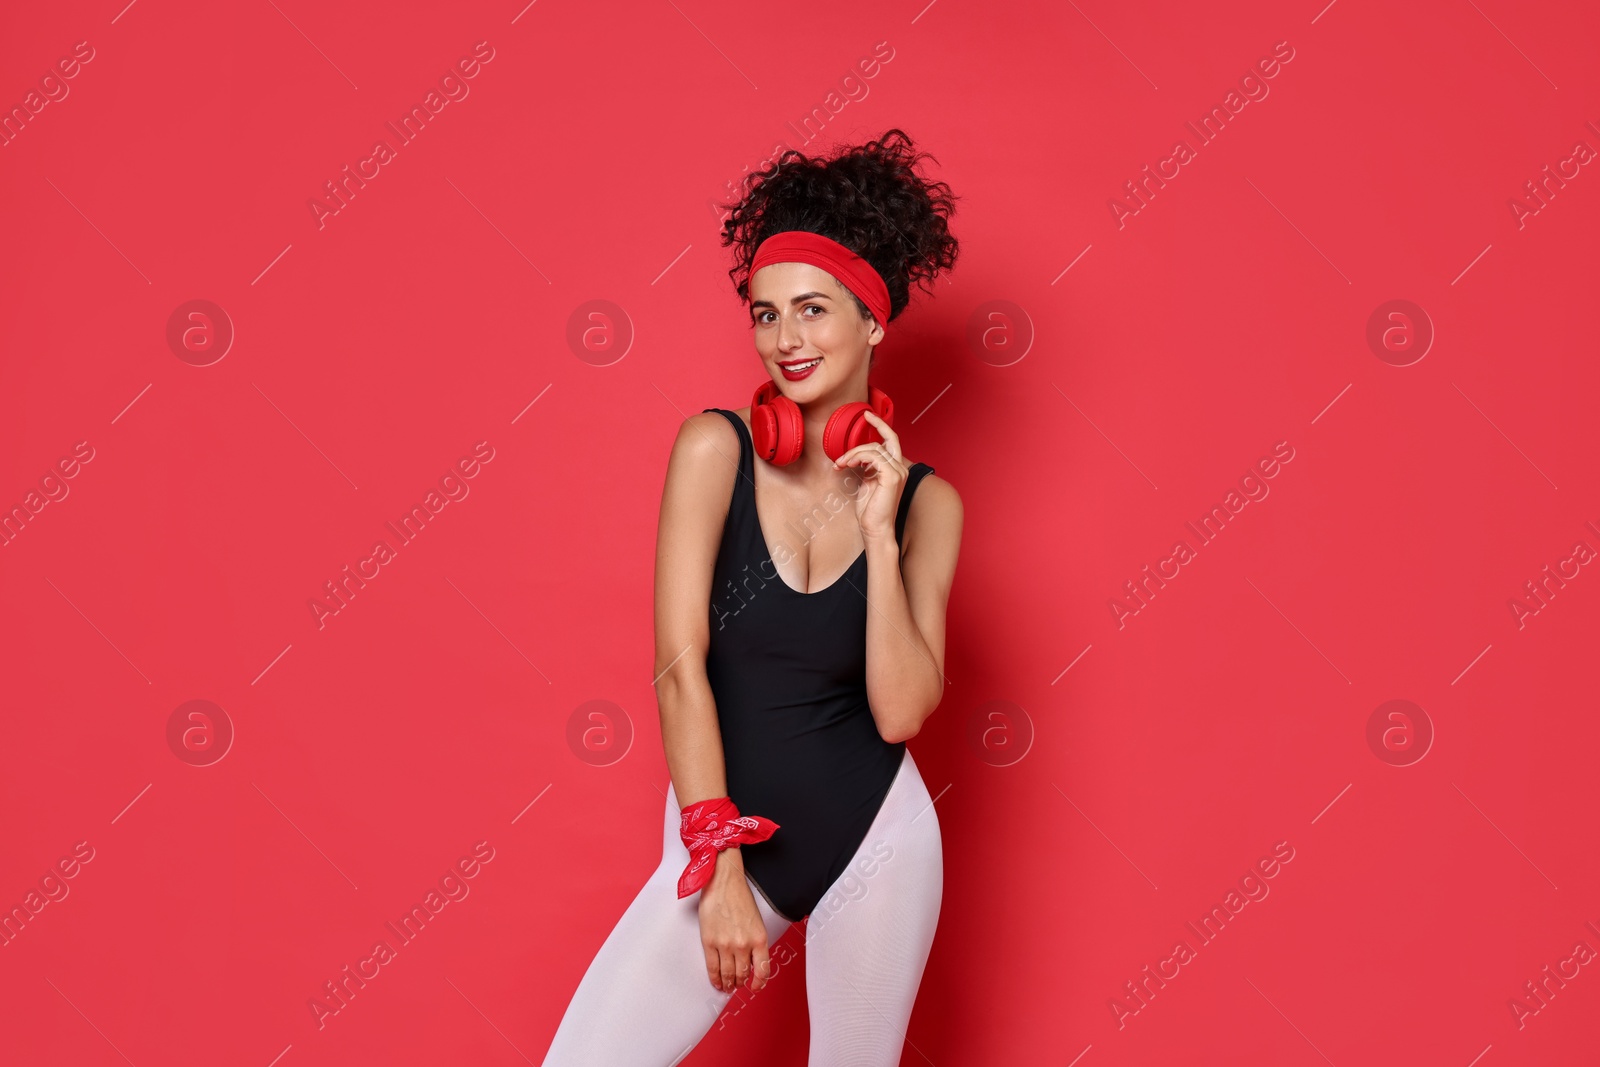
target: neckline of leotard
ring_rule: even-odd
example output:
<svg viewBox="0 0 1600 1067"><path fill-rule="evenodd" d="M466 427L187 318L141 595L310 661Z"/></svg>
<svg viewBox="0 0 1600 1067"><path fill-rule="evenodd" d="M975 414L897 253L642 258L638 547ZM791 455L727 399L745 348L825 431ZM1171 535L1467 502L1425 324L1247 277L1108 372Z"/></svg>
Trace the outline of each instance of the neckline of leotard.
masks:
<svg viewBox="0 0 1600 1067"><path fill-rule="evenodd" d="M755 499L754 464L754 446L748 427L736 411L721 409L730 416L736 427L740 440L740 477L747 480L750 515L756 536L775 573L777 569L769 543L762 525ZM804 597L820 596L844 584L846 579L859 567L865 564L866 552L864 548L836 579L820 589L809 592L795 589L778 574L778 583L792 595ZM902 535L907 494L917 482L916 469L927 465L918 462L911 466L912 475L903 489L896 530L897 538Z"/></svg>

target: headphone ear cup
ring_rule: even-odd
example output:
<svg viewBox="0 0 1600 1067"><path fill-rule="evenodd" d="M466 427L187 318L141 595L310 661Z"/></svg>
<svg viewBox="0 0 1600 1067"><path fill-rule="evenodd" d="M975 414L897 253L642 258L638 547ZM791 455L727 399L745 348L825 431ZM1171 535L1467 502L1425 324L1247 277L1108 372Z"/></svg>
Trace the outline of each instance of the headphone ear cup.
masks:
<svg viewBox="0 0 1600 1067"><path fill-rule="evenodd" d="M884 442L882 435L863 415L869 409L893 429L894 403L887 393L875 386L869 386L869 403L853 402L843 405L831 415L824 432L824 448L830 458L836 460L846 452L863 444Z"/></svg>
<svg viewBox="0 0 1600 1067"><path fill-rule="evenodd" d="M893 429L894 423L894 403L887 393L873 385L869 390L869 400L876 414Z"/></svg>
<svg viewBox="0 0 1600 1067"><path fill-rule="evenodd" d="M775 396L770 405L774 413L776 430L774 453L770 460L774 465L785 466L797 460L802 453L804 444L804 426L802 413L798 405L790 399L780 394Z"/></svg>
<svg viewBox="0 0 1600 1067"><path fill-rule="evenodd" d="M864 417L863 413L869 410L869 405L862 402L850 402L836 409L829 418L824 431L824 450L832 460L836 460L851 449L863 444L883 440L877 431Z"/></svg>
<svg viewBox="0 0 1600 1067"><path fill-rule="evenodd" d="M751 435L756 454L769 462L775 450L777 433L775 416L770 406L765 404L752 404L750 412L751 420Z"/></svg>
<svg viewBox="0 0 1600 1067"><path fill-rule="evenodd" d="M803 417L798 405L777 391L774 383L769 380L757 388L751 402L751 428L752 440L756 453L768 462L781 466L790 464L800 456L804 444Z"/></svg>

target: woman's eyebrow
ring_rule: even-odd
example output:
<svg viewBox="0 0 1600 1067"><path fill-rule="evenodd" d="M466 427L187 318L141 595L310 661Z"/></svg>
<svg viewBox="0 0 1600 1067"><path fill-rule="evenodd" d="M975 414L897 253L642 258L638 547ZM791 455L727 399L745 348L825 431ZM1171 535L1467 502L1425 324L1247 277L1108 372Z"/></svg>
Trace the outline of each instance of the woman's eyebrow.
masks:
<svg viewBox="0 0 1600 1067"><path fill-rule="evenodd" d="M796 304L801 302L818 298L831 299L829 294L813 291L794 296L790 301L791 304ZM751 307L764 307L775 308L776 306L772 301L764 300L752 301Z"/></svg>

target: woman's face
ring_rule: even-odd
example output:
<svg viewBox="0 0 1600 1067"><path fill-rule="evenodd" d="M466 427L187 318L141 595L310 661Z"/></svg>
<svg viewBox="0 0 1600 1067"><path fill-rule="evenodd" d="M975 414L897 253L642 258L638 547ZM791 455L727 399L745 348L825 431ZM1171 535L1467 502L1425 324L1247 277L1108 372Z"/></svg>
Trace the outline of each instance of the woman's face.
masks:
<svg viewBox="0 0 1600 1067"><path fill-rule="evenodd" d="M786 262L766 265L752 275L749 286L755 345L766 370L783 394L801 405L835 398L858 399L866 396L868 364L873 346L883 339L883 328L869 317L863 317L848 291L829 272L808 263Z"/></svg>

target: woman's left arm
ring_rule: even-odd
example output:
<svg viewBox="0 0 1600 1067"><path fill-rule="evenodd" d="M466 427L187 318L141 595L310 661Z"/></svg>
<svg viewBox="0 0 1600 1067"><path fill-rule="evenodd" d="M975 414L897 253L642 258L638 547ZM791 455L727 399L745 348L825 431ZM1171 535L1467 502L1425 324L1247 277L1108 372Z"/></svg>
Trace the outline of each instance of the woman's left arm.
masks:
<svg viewBox="0 0 1600 1067"><path fill-rule="evenodd" d="M946 610L956 566L963 523L963 506L957 491L947 482L931 474L924 476L912 499L905 527L903 548L894 540L892 524L886 534L864 539L868 558L867 685L869 704L883 739L893 744L914 737L940 702L946 683L944 674Z"/></svg>
<svg viewBox="0 0 1600 1067"><path fill-rule="evenodd" d="M835 469L851 469L861 480L853 496L868 563L866 669L869 706L882 738L893 744L915 736L943 697L946 607L956 565L963 522L963 505L954 487L930 473L923 477L909 507L901 546L895 536L896 516L909 472L895 431L872 410L862 416L877 430L883 441L859 445L835 460Z"/></svg>

